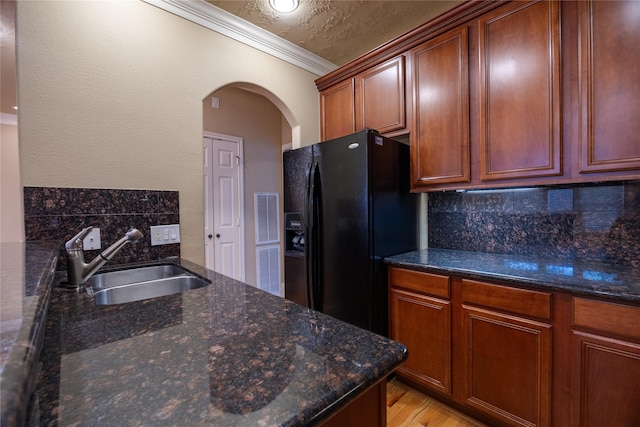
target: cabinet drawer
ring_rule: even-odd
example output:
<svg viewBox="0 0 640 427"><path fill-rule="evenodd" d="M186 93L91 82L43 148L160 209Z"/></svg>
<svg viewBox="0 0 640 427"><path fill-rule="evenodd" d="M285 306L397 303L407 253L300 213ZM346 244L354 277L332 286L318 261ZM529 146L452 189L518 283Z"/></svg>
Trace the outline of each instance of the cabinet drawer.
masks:
<svg viewBox="0 0 640 427"><path fill-rule="evenodd" d="M542 319L551 319L551 294L549 293L516 288L462 279L462 296L463 302L492 308L516 314L534 317Z"/></svg>
<svg viewBox="0 0 640 427"><path fill-rule="evenodd" d="M579 327L584 327L594 329L600 331L624 336L636 339L640 339L640 307L630 306L606 302L573 297L573 325Z"/></svg>
<svg viewBox="0 0 640 427"><path fill-rule="evenodd" d="M446 276L395 268L390 268L390 285L399 287L434 296L446 298L450 298L450 278Z"/></svg>

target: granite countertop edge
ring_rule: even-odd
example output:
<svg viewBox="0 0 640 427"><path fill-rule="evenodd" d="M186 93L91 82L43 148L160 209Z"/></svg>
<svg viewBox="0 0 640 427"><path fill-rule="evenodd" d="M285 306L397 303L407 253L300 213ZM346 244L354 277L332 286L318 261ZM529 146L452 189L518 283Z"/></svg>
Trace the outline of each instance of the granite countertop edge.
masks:
<svg viewBox="0 0 640 427"><path fill-rule="evenodd" d="M423 249L385 258L384 262L388 265L437 274L455 275L466 279L485 280L493 280L518 287L533 288L540 290L565 292L575 295L608 300L614 302L640 305L640 276L638 270L631 267L595 262L586 262L519 255L508 255L470 252L445 249ZM588 281L573 277L520 270L506 271L495 271L492 261L503 262L506 258L514 262L531 263L543 263L561 264L572 270L580 271L586 268L591 268L597 272L606 273L606 278L616 274L622 280L596 280ZM467 267L455 265L463 262L469 262ZM480 261L487 262L482 265L474 265Z"/></svg>
<svg viewBox="0 0 640 427"><path fill-rule="evenodd" d="M5 283L4 286L20 286L25 288L25 312L18 330L15 334L15 338L7 351L1 374L2 391L0 399L0 424L7 427L21 425L25 418L29 402L29 396L34 386L38 371L37 364L43 343L47 313L50 301L57 262L61 243L45 241L23 242L25 254L25 271L23 283L14 283L18 279L10 278L13 283Z"/></svg>

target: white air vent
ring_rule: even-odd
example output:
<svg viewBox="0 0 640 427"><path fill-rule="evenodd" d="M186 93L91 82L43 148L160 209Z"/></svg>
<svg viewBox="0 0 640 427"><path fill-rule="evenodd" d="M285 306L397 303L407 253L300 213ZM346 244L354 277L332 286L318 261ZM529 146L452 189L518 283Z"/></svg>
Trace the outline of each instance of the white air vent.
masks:
<svg viewBox="0 0 640 427"><path fill-rule="evenodd" d="M280 249L279 245L270 245L268 246L261 246L256 249L257 282L258 288L280 297Z"/></svg>
<svg viewBox="0 0 640 427"><path fill-rule="evenodd" d="M278 193L255 193L254 197L255 209L256 233L256 245L277 243L280 241L279 234L279 197Z"/></svg>

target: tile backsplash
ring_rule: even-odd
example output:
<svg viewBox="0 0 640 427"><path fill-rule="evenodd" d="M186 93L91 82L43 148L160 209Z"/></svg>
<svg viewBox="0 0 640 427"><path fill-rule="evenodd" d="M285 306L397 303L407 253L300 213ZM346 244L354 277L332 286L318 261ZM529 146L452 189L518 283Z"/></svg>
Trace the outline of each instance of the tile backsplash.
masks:
<svg viewBox="0 0 640 427"><path fill-rule="evenodd" d="M503 254L542 255L552 257L595 260L616 264L640 267L640 180L582 185L432 193L428 197L428 247Z"/></svg>
<svg viewBox="0 0 640 427"><path fill-rule="evenodd" d="M180 255L180 243L161 246L151 246L150 229L151 225L179 224L179 193L174 191L102 189L37 187L24 187L25 237L27 241L38 240L57 240L65 242L71 238L83 228L91 225L100 228L101 250L84 251L88 262L120 238L131 228L138 228L145 236L138 242L125 246L109 263L109 265L152 260ZM63 250L60 257L59 269L67 268Z"/></svg>

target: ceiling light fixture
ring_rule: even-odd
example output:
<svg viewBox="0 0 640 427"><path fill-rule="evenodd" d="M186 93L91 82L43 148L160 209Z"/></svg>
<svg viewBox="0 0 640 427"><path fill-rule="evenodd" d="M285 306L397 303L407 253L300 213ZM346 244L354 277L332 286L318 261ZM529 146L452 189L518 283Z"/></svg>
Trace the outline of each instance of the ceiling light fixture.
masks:
<svg viewBox="0 0 640 427"><path fill-rule="evenodd" d="M297 8L299 4L299 0L269 0L270 6L275 10L282 13L288 13L293 11Z"/></svg>

